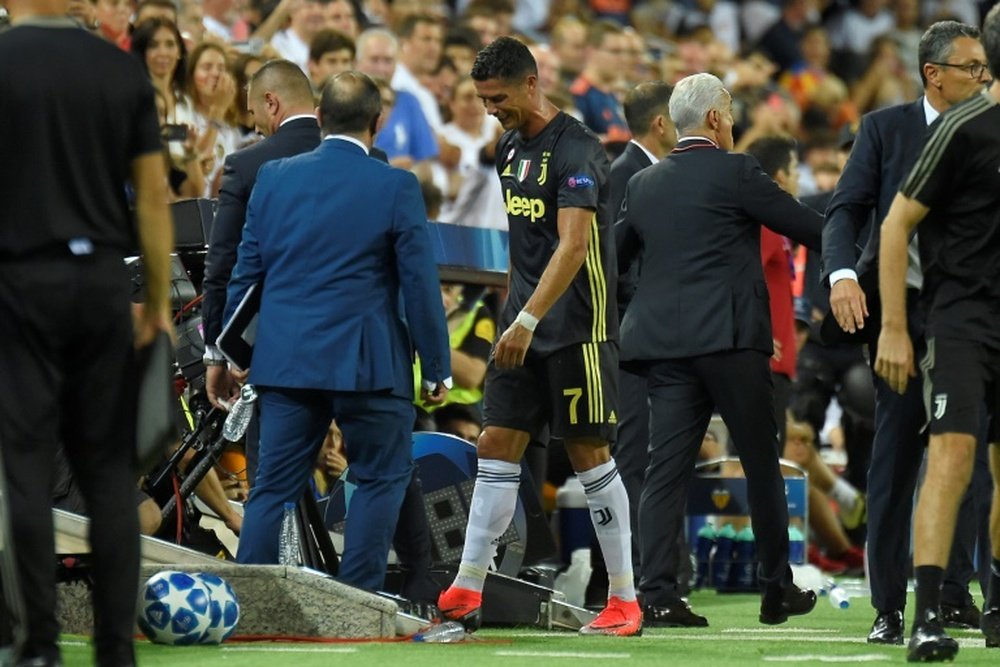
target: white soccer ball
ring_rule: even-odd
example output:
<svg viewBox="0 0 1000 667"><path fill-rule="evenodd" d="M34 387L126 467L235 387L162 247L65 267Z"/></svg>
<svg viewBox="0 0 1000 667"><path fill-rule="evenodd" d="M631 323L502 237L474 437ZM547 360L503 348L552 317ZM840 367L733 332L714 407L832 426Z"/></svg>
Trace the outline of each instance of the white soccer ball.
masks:
<svg viewBox="0 0 1000 667"><path fill-rule="evenodd" d="M210 593L210 626L200 640L200 644L219 644L229 638L235 630L239 620L240 612L239 602L230 584L222 578L213 574L200 572L193 575L203 583Z"/></svg>
<svg viewBox="0 0 1000 667"><path fill-rule="evenodd" d="M151 577L143 588L139 602L138 625L147 638L152 642L171 645L188 645L197 643L209 628L211 624L209 588L193 575L177 571L163 571Z"/></svg>

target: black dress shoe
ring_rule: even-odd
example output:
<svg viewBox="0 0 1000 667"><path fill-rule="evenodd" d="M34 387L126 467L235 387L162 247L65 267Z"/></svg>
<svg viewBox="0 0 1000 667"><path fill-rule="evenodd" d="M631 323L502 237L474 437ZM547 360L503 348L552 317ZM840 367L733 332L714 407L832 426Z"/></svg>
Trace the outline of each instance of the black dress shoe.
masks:
<svg viewBox="0 0 1000 667"><path fill-rule="evenodd" d="M956 640L947 635L939 618L934 612L929 612L923 621L915 622L907 650L907 662L940 662L953 660L957 653L959 647Z"/></svg>
<svg viewBox="0 0 1000 667"><path fill-rule="evenodd" d="M941 603L941 620L945 628L976 629L980 627L981 612L974 603L964 606L954 606L948 605Z"/></svg>
<svg viewBox="0 0 1000 667"><path fill-rule="evenodd" d="M1000 607L988 608L982 615L980 627L986 639L985 647L1000 647Z"/></svg>
<svg viewBox="0 0 1000 667"><path fill-rule="evenodd" d="M887 612L879 612L876 617L871 630L867 638L867 643L877 644L900 645L904 644L904 621L902 611L897 611Z"/></svg>
<svg viewBox="0 0 1000 667"><path fill-rule="evenodd" d="M686 601L680 600L665 606L645 606L643 613L643 622L646 627L705 627L709 626L707 618L694 613Z"/></svg>
<svg viewBox="0 0 1000 667"><path fill-rule="evenodd" d="M778 589L777 592L766 591L762 599L759 618L761 624L776 625L786 622L789 616L808 614L814 608L817 598L814 591L801 589L790 583L787 587Z"/></svg>

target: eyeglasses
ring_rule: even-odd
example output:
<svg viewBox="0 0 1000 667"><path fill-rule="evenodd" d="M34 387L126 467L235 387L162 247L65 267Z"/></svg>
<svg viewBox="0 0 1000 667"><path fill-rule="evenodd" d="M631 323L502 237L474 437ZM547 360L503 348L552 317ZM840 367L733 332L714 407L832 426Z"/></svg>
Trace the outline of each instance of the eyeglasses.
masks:
<svg viewBox="0 0 1000 667"><path fill-rule="evenodd" d="M963 70L973 79L980 79L987 69L987 64L975 62L964 65L962 65L940 62L931 62L929 64Z"/></svg>

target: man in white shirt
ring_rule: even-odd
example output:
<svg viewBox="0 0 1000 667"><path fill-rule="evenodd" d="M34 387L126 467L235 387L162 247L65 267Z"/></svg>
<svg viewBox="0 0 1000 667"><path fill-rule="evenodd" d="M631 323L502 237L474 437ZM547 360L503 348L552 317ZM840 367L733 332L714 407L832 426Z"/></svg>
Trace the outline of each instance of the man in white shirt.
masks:
<svg viewBox="0 0 1000 667"><path fill-rule="evenodd" d="M440 132L443 126L440 109L432 92L418 78L432 74L436 69L442 53L443 45L443 29L437 18L424 14L414 14L405 18L398 31L400 49L399 58L391 83L394 89L407 91L417 97L425 117L435 132Z"/></svg>
<svg viewBox="0 0 1000 667"><path fill-rule="evenodd" d="M325 6L330 0L302 0L290 10L290 23L289 27L275 34L271 40L271 44L283 59L287 59L297 64L304 73L308 74L309 47L314 36L325 27Z"/></svg>

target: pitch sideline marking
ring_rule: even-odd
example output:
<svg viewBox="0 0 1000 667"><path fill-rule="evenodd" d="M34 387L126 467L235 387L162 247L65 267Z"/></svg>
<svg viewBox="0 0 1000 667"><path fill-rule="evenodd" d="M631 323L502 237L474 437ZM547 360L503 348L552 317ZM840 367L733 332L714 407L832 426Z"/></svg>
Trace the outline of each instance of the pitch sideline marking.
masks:
<svg viewBox="0 0 1000 667"><path fill-rule="evenodd" d="M871 654L840 656L835 656L812 654L805 655L773 656L764 656L763 661L780 662L797 662L815 661L827 663L889 661L893 657L883 654Z"/></svg>
<svg viewBox="0 0 1000 667"><path fill-rule="evenodd" d="M286 653L332 653L347 654L359 652L357 648L347 647L299 647L291 646L287 647L275 646L223 646L220 650L230 652L263 652Z"/></svg>
<svg viewBox="0 0 1000 667"><path fill-rule="evenodd" d="M494 655L505 657L538 657L561 658L602 659L628 659L632 656L627 653L595 653L573 652L539 651L521 651L501 650L495 652Z"/></svg>

